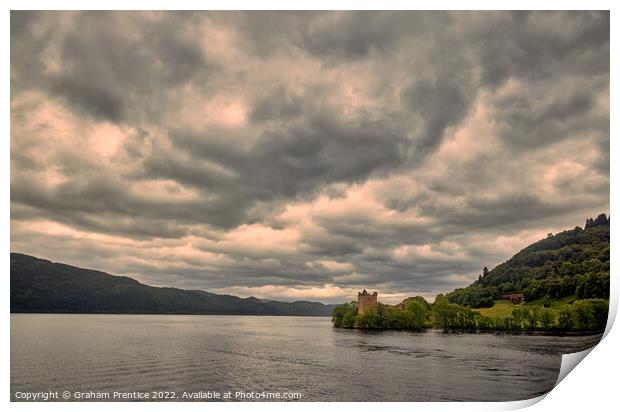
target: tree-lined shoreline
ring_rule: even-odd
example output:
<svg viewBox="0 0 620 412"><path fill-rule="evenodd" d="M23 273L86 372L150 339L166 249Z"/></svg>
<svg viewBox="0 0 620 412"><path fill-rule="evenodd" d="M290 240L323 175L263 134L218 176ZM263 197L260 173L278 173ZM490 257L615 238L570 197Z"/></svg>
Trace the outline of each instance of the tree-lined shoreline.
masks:
<svg viewBox="0 0 620 412"><path fill-rule="evenodd" d="M378 303L375 309L358 313L355 301L336 307L333 312L332 320L335 327L383 330L421 330L436 328L445 330L547 333L559 334L578 333L596 333L604 331L607 321L609 301L610 218L601 213L596 219L588 218L583 229L579 227L556 234L549 234L546 238L523 249L510 259L490 271L485 267L478 280L469 286L444 295L438 295L432 304L419 296L407 299L396 306ZM525 303L514 304L501 300L503 295L517 292L525 298Z"/></svg>
<svg viewBox="0 0 620 412"><path fill-rule="evenodd" d="M562 309L556 320L550 309L535 305L516 305L510 317L496 318L483 315L470 308L448 302L446 296L438 295L434 303L430 304L421 297L416 297L406 307L378 304L377 310L357 314L355 301L334 308L332 320L335 327L354 329L397 330L407 330L420 331L433 328L447 330L514 332L549 332L559 334L565 334L571 332L583 332L598 333L604 331L607 322L608 308L608 301L603 299L592 299L578 300Z"/></svg>

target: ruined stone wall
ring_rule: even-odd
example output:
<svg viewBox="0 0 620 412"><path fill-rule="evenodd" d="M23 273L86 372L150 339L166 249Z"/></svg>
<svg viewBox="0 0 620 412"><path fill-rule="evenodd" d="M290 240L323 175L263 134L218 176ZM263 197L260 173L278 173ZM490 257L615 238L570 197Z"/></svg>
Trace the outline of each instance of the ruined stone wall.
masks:
<svg viewBox="0 0 620 412"><path fill-rule="evenodd" d="M365 289L362 293L358 293L357 310L357 314L361 314L367 311L375 311L377 308L377 291L372 294L368 294Z"/></svg>

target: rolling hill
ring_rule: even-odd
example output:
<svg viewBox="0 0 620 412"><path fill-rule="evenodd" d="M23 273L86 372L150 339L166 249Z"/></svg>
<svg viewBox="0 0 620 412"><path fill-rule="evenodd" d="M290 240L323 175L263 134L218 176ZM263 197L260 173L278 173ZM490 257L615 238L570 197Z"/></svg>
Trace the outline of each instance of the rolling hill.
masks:
<svg viewBox="0 0 620 412"><path fill-rule="evenodd" d="M546 238L534 243L520 251L508 260L489 271L485 268L477 281L465 288L458 289L446 295L450 302L474 308L489 307L503 294L518 291L524 294L526 302L535 302L548 306L559 300L600 298L609 299L610 249L610 219L604 214L600 214L596 219L588 218L584 228L578 227L555 234L549 234Z"/></svg>
<svg viewBox="0 0 620 412"><path fill-rule="evenodd" d="M10 276L11 313L116 313L139 314L220 314L255 315L330 316L335 305L326 305L318 302L298 301L292 303L215 294L199 290L186 290L169 287L156 287L143 284L131 278L123 276L114 276L100 271L85 269L17 253L11 253Z"/></svg>

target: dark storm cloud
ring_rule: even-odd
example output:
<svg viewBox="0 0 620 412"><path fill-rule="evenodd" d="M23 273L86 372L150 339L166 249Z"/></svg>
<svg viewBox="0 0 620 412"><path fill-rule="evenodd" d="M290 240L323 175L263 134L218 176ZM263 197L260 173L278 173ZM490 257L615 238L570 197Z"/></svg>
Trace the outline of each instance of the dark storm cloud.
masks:
<svg viewBox="0 0 620 412"><path fill-rule="evenodd" d="M178 157L163 152L144 161L143 178L164 178L173 179L203 192L213 206L215 214L202 214L202 221L215 226L232 227L259 217L252 214L252 209L264 202L270 204L311 197L330 184L362 182L370 176L379 176L400 167L407 159L414 142L404 137L397 121L392 122L390 118L374 121L362 118L343 121L335 112L321 111L309 111L297 121L288 120L288 124L281 124L264 129L248 147L230 145L230 132L214 132L171 131L170 139L174 146L184 152L184 156ZM227 217L216 211L226 211Z"/></svg>
<svg viewBox="0 0 620 412"><path fill-rule="evenodd" d="M11 59L11 76L12 96L15 88L18 87L40 81L40 74L44 69L44 65L40 58L41 54L47 46L45 39L49 39L54 30L54 27L48 27L41 33L33 34L33 27L39 19L39 13L34 11L30 12L17 12L13 11L10 16L11 25L10 29L11 43L10 53Z"/></svg>
<svg viewBox="0 0 620 412"><path fill-rule="evenodd" d="M482 24L477 35L480 42L480 64L482 85L496 88L511 80L519 82L521 87L499 96L492 106L497 112L495 118L502 126L501 135L509 143L529 151L534 145L547 145L566 138L599 129L603 135L608 136L609 122L604 113L590 113L598 95L609 88L609 12L539 12L541 13L517 12L503 15Z"/></svg>
<svg viewBox="0 0 620 412"><path fill-rule="evenodd" d="M214 68L213 63L207 61L199 45L194 41L193 34L187 27L191 27L192 15L180 12L161 15L156 19L141 18L138 14L119 12L44 13L24 12L13 12L12 17L14 30L12 48L15 59L14 67L15 83L35 81L54 95L60 96L75 110L100 120L116 122L128 121L129 115L156 115L162 108L147 104L150 98L164 98L166 93L199 77L204 82ZM58 72L44 73L43 50L58 35ZM36 46L34 54L29 46ZM36 73L29 66L40 69ZM25 68L29 71L24 74L21 70Z"/></svg>
<svg viewBox="0 0 620 412"><path fill-rule="evenodd" d="M418 144L425 154L434 149L441 143L446 127L459 124L467 114L476 95L471 86L471 77L461 73L450 73L442 69L443 73L439 73L435 78L422 78L402 91L401 97L409 107L411 112L419 116L424 120L425 128L422 139Z"/></svg>
<svg viewBox="0 0 620 412"><path fill-rule="evenodd" d="M277 120L281 121L300 116L303 112L304 101L302 97L289 92L283 87L279 87L274 90L260 96L256 100L250 116L252 121L258 123L271 120Z"/></svg>
<svg viewBox="0 0 620 412"><path fill-rule="evenodd" d="M493 18L479 20L474 39L480 44L480 63L483 84L496 87L512 77L521 77L536 81L571 71L584 73L608 75L609 49L609 12L530 12L520 11L511 13L493 13Z"/></svg>
<svg viewBox="0 0 620 412"><path fill-rule="evenodd" d="M439 27L449 19L447 15L435 13L403 14L396 12L370 12L363 11L354 13L341 13L321 16L314 20L303 34L300 45L314 55L330 59L363 59L373 52L381 54L388 53L401 44L402 38L412 34L421 33L426 29L431 29Z"/></svg>
<svg viewBox="0 0 620 412"><path fill-rule="evenodd" d="M315 12L297 13L283 12L233 13L227 20L235 25L248 48L265 58L278 53L293 53L296 48L321 59L321 63L330 65L367 58L371 53L388 54L403 45L403 39L416 43L414 36L423 37L429 33L437 34L453 21L449 13L434 12L405 13L390 11L358 11L356 12L337 12L325 13Z"/></svg>
<svg viewBox="0 0 620 412"><path fill-rule="evenodd" d="M225 140L197 135L179 134L171 137L177 146L195 155L213 162L234 173L238 177L234 183L248 186L248 190L253 191L259 200L272 197L270 192L287 197L293 197L300 193L312 191L319 185L342 181L346 182L361 181L373 172L393 168L402 162L411 143L387 122L374 122L363 119L356 121L344 122L328 113L321 113L304 120L299 124L267 131L259 136L256 142L249 149L231 150Z"/></svg>
<svg viewBox="0 0 620 412"><path fill-rule="evenodd" d="M484 266L492 267L547 232L572 227L609 208L609 12L601 12L117 12L11 12L11 174L12 250L132 276L154 284L207 289L265 297L306 297L340 302L357 288L372 287L387 293L438 293L468 284Z"/></svg>
<svg viewBox="0 0 620 412"><path fill-rule="evenodd" d="M546 86L534 87L527 92L522 90L497 99L494 103L495 119L500 126L501 136L511 145L528 150L535 146L551 144L561 140L593 132L607 134L609 127L609 118L591 112L594 107L597 94L605 90L607 79L597 82L595 77L591 77L587 82L579 81L577 89L574 85L563 85L561 90Z"/></svg>

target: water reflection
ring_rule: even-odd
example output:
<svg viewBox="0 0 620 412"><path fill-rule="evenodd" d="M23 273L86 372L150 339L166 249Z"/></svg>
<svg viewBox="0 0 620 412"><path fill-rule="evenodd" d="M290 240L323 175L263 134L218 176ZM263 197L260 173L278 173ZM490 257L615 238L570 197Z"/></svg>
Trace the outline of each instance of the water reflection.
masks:
<svg viewBox="0 0 620 412"><path fill-rule="evenodd" d="M117 315L11 315L11 391L66 390L72 391L155 390L192 391L299 391L305 401L378 401L513 400L530 398L545 393L553 387L559 371L562 353L580 351L597 343L601 336L569 337L501 335L491 334L446 334L439 331L413 332L374 332L333 329L328 318L287 317Z"/></svg>

